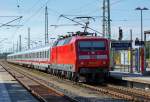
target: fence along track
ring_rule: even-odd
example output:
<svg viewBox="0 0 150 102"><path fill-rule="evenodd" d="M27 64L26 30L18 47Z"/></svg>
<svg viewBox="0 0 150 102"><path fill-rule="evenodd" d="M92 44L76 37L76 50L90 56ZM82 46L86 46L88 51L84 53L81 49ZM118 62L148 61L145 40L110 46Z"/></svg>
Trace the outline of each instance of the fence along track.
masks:
<svg viewBox="0 0 150 102"><path fill-rule="evenodd" d="M24 72L26 71L22 72L20 71L22 70L18 70L14 68L13 69L8 67L9 66L3 65L5 64L0 63L1 66L7 71L19 82L28 90L41 101L46 102L78 102L77 100L73 99L72 98L67 96L60 92L59 92L52 88L48 87L45 83L45 81L35 77L27 73Z"/></svg>

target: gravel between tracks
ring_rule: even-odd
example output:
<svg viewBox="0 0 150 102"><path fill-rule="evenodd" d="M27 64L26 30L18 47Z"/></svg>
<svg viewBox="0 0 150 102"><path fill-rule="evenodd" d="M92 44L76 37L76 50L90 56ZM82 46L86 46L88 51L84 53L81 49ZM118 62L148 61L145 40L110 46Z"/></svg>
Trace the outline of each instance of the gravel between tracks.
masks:
<svg viewBox="0 0 150 102"><path fill-rule="evenodd" d="M5 66L13 68L20 70L22 70L22 72L30 74L37 77L38 78L42 79L40 80L45 80L45 82L49 87L53 87L53 88L58 90L59 91L60 91L66 95L71 97L75 99L80 101L81 102L128 102L122 99L112 97L109 95L107 95L103 93L97 92L99 91L88 89L90 88L82 87L78 84L74 83L70 81L64 80L55 76L54 76L41 72L27 68L25 68L20 66L16 66L6 63L8 62L4 62L1 64L5 64Z"/></svg>

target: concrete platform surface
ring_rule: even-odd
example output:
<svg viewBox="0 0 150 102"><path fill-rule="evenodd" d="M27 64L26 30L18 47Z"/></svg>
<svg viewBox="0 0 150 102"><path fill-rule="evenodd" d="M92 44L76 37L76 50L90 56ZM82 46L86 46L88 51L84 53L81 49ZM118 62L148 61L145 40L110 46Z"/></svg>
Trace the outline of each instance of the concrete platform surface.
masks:
<svg viewBox="0 0 150 102"><path fill-rule="evenodd" d="M134 82L146 84L150 84L150 76L144 76L142 77L122 77L123 80Z"/></svg>
<svg viewBox="0 0 150 102"><path fill-rule="evenodd" d="M144 76L140 73L132 73L126 72L114 71L110 71L110 76L118 79L122 79L124 77L141 77Z"/></svg>
<svg viewBox="0 0 150 102"><path fill-rule="evenodd" d="M11 76L1 65L0 67L0 102L39 102L36 98L31 95L28 91Z"/></svg>
<svg viewBox="0 0 150 102"><path fill-rule="evenodd" d="M133 82L141 83L146 84L150 84L150 74L145 76L145 75L138 73L134 73L124 72L114 71L110 71L110 76L114 78L128 81Z"/></svg>

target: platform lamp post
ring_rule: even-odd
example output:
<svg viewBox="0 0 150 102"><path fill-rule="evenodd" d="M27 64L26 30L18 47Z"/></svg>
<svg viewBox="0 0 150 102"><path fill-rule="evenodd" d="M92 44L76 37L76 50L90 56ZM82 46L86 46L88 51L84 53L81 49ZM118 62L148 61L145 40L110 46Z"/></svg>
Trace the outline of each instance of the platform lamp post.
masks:
<svg viewBox="0 0 150 102"><path fill-rule="evenodd" d="M142 74L145 72L145 68L147 67L145 66L146 65L146 56L145 55L146 54L145 46L143 45L142 41L143 42L143 10L149 10L148 8L145 7L144 8L138 7L136 8L136 10L139 10L141 12L141 46L143 50L142 52L144 53L141 53L142 57L141 57L141 61L142 63L141 63L141 72L142 72ZM145 39L144 40L145 40ZM144 51L144 52L143 52Z"/></svg>
<svg viewBox="0 0 150 102"><path fill-rule="evenodd" d="M139 10L141 13L141 41L143 41L143 10L150 10L148 8L144 7L145 8L138 7L134 10Z"/></svg>

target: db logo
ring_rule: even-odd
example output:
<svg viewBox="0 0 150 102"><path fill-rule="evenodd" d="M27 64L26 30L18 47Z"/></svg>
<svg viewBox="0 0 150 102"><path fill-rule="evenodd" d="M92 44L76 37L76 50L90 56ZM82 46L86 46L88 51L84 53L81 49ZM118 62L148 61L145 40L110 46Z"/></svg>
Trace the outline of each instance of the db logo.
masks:
<svg viewBox="0 0 150 102"><path fill-rule="evenodd" d="M92 52L90 53L95 54L95 52Z"/></svg>

